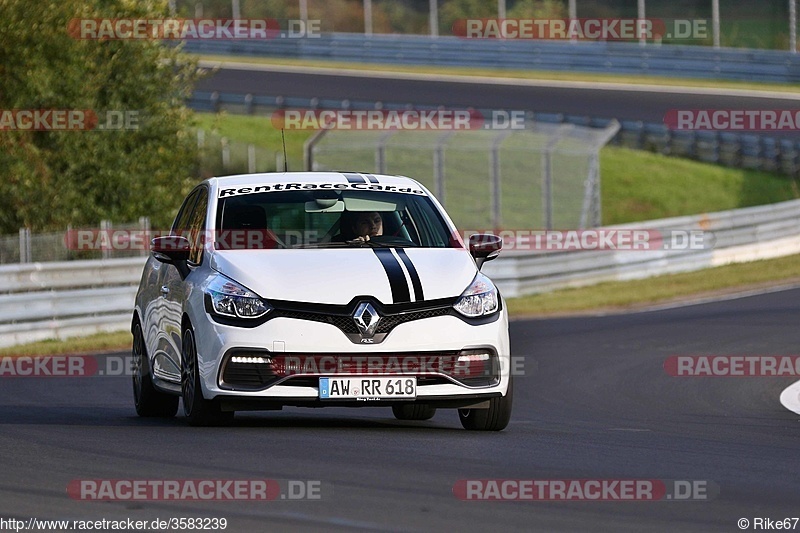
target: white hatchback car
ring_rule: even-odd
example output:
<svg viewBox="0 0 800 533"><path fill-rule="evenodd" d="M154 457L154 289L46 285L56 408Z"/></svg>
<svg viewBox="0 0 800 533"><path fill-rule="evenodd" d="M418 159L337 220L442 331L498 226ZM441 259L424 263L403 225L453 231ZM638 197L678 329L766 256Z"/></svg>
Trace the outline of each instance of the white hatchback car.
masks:
<svg viewBox="0 0 800 533"><path fill-rule="evenodd" d="M190 425L230 423L236 410L273 410L288 406L389 406L400 420L427 420L440 408L458 409L463 427L475 430L502 430L509 424L512 406L508 320L504 302L491 280L479 271L483 262L498 256L501 240L490 234L472 235L466 245L436 199L420 184L410 178L356 173L304 172L244 175L209 179L196 187L182 204L169 236L154 238L136 298L132 322L134 367L133 390L138 415L174 417L181 397Z"/></svg>

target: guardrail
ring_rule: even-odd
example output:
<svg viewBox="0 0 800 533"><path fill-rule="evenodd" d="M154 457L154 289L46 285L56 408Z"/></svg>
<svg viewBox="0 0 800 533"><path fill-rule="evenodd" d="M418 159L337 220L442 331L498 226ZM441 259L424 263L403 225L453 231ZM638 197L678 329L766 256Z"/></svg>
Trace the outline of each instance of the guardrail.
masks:
<svg viewBox="0 0 800 533"><path fill-rule="evenodd" d="M0 286L3 292L0 296L0 347L53 338L63 338L100 332L126 330L130 325L135 294L146 257L118 259L18 264L0 266Z"/></svg>
<svg viewBox="0 0 800 533"><path fill-rule="evenodd" d="M686 250L543 252L524 252L506 251L496 260L486 264L483 270L493 279L507 298L564 288L585 286L603 282L639 279L657 275L691 271L732 263L745 262L800 253L800 199L778 204L614 226L608 228L630 228L668 232L672 230L712 232L715 244L710 249ZM127 329L130 323L134 297L145 258L25 264L0 266L0 285L6 293L0 295L0 347L43 339Z"/></svg>
<svg viewBox="0 0 800 533"><path fill-rule="evenodd" d="M646 44L615 42L560 42L533 40L504 40L404 35L372 35L337 33L314 38L238 41L188 40L184 49L192 53L218 55L234 55L392 64L415 64L469 67L632 74L793 83L800 81L800 56L786 51L723 48L715 49L699 46Z"/></svg>
<svg viewBox="0 0 800 533"><path fill-rule="evenodd" d="M759 134L716 131L686 131L670 130L665 124L626 120L621 122L621 127L609 144L689 158L730 167L778 172L791 176L800 176L800 139L789 137L775 138ZM273 96L245 94L197 92L188 100L188 105L197 111L216 112L224 109L247 114L263 114L281 108L346 109L367 110L372 109L401 110L409 108L410 104L391 102L375 102L312 98ZM564 123L601 128L608 127L612 119L554 113L527 112L526 119L536 122ZM415 110L432 110L438 107L431 105L414 105ZM477 109L486 116L490 116L491 109Z"/></svg>
<svg viewBox="0 0 800 533"><path fill-rule="evenodd" d="M609 281L621 281L646 278L657 275L694 271L727 264L773 258L800 253L800 199L771 205L745 208L714 213L611 226L605 229L630 229L653 230L667 235L671 230L702 231L713 238L713 246L707 249L695 250L680 249L549 252L506 252L498 260L486 264L484 271L495 281L506 297L515 297L565 288L586 286Z"/></svg>

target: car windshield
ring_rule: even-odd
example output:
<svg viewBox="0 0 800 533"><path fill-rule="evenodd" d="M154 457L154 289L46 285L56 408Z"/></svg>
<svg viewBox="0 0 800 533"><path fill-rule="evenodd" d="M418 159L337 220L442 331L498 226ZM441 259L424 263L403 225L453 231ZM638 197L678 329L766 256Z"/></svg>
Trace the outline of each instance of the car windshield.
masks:
<svg viewBox="0 0 800 533"><path fill-rule="evenodd" d="M312 191L274 191L220 198L217 210L215 248L220 249L255 249L379 247L461 247L435 206L428 196L393 192L316 190Z"/></svg>

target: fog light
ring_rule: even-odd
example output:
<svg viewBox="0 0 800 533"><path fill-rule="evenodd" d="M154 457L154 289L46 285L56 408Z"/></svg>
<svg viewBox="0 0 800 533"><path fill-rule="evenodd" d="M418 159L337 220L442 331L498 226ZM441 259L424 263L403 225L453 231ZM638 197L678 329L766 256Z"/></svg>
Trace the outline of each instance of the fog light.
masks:
<svg viewBox="0 0 800 533"><path fill-rule="evenodd" d="M499 380L499 362L497 356L489 348L483 349L464 350L456 357L454 367L451 376L462 384L475 387L496 385Z"/></svg>
<svg viewBox="0 0 800 533"><path fill-rule="evenodd" d="M484 353L480 353L476 354L472 354L462 355L458 356L457 362L461 363L462 362L468 362L487 361L491 358L490 354Z"/></svg>
<svg viewBox="0 0 800 533"><path fill-rule="evenodd" d="M272 362L270 358L268 357L254 356L256 357L242 356L234 356L230 358L232 363L243 363L266 364L271 364Z"/></svg>

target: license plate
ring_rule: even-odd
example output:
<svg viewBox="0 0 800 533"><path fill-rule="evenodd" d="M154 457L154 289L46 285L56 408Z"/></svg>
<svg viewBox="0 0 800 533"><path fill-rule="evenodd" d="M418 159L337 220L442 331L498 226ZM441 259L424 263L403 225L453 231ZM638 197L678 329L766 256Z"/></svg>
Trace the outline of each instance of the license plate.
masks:
<svg viewBox="0 0 800 533"><path fill-rule="evenodd" d="M414 399L416 395L417 381L416 377L356 377L348 378L320 377L319 382L319 399L354 399L359 400L396 399Z"/></svg>

